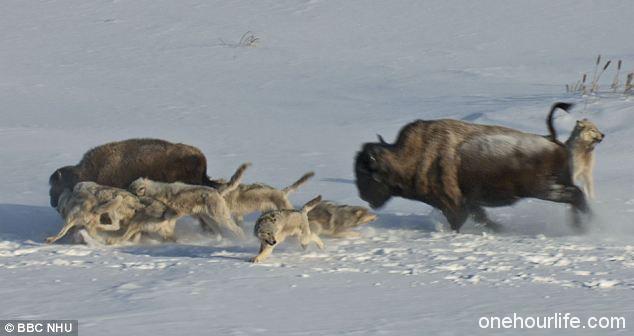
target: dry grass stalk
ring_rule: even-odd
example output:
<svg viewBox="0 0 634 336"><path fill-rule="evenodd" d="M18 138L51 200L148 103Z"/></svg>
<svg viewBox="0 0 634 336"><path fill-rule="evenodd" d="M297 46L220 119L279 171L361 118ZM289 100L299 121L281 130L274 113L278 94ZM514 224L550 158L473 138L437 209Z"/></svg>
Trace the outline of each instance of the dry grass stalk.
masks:
<svg viewBox="0 0 634 336"><path fill-rule="evenodd" d="M593 88L594 84L596 81L597 76L600 62L601 62L601 56L600 53L597 57L595 64L595 67L592 78L592 86Z"/></svg>
<svg viewBox="0 0 634 336"><path fill-rule="evenodd" d="M615 93L616 92L620 84L619 80L620 72L622 65L622 60L619 60L617 64L617 68L616 73L611 86L611 87Z"/></svg>
<svg viewBox="0 0 634 336"><path fill-rule="evenodd" d="M584 73L582 77L582 80L580 85L578 89L578 91L582 93L582 94L586 94L586 85L585 85L587 78L587 74Z"/></svg>
<svg viewBox="0 0 634 336"><path fill-rule="evenodd" d="M632 72L627 75L627 79L625 85L624 93L633 93L634 91L634 72Z"/></svg>
<svg viewBox="0 0 634 336"><path fill-rule="evenodd" d="M598 75L595 80L592 84L591 92L597 92L599 87L598 82L603 73L604 73L611 63L611 60L608 60L604 66L601 71Z"/></svg>
<svg viewBox="0 0 634 336"><path fill-rule="evenodd" d="M585 83L587 78L587 74L583 74L581 79L576 82L577 83L571 84L566 84L566 91L570 93L578 92L582 92L585 93Z"/></svg>

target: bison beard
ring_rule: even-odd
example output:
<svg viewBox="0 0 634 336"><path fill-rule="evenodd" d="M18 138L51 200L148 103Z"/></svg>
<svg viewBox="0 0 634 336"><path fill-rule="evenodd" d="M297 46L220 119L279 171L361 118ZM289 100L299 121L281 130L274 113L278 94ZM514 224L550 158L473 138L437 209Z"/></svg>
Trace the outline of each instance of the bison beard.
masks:
<svg viewBox="0 0 634 336"><path fill-rule="evenodd" d="M369 203L372 208L380 208L393 196L421 201L441 210L454 230L458 231L470 214L477 221L495 228L495 223L489 220L483 207L491 207L511 205L520 199L530 197L570 204L574 207L573 222L575 228L581 229L579 213L588 211L585 198L580 189L573 184L568 150L556 138L552 126L552 115L557 108L568 109L571 105L561 103L553 105L548 119L550 138L526 133L500 126L479 125L455 120L416 121L403 127L394 144L388 144L379 137L380 143L365 143L355 159L356 184L361 198Z"/></svg>
<svg viewBox="0 0 634 336"><path fill-rule="evenodd" d="M68 166L57 169L50 177L50 203L52 207L57 207L59 197L65 189L72 189L76 184L82 181L92 181L102 185L126 189L130 183L140 177L146 177L153 180L170 183L175 182L181 182L189 184L214 186L214 182L209 180L206 174L207 164L206 158L199 149L188 145L171 143L163 140L153 139L130 139L124 141L109 143L94 148L85 153L81 161L76 166Z"/></svg>

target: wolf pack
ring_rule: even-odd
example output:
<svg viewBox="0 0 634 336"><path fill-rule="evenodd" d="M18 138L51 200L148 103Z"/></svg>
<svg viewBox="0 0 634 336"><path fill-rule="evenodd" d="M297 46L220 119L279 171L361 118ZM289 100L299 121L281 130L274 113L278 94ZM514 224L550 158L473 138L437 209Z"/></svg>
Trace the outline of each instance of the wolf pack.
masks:
<svg viewBox="0 0 634 336"><path fill-rule="evenodd" d="M140 244L148 237L166 242L176 242L175 229L181 218L194 218L205 232L235 240L245 240L245 217L252 214L260 214L254 225L254 234L260 244L259 252L249 260L260 263L270 256L275 247L290 237L296 238L303 250L312 243L320 249L325 248L321 237L340 238L355 238L361 235L355 228L375 221L378 216L365 207L342 204L322 199L320 194L296 209L288 197L316 175L310 171L286 187L277 188L261 183L246 184L241 182L252 164L241 164L229 179L210 179L207 175L207 160L200 150L192 146L155 139L131 139L98 146L88 151L78 164L58 168L49 179L51 204L63 218L64 224L59 233L46 239L46 243L53 243L68 235L106 245ZM587 119L579 120L566 143L559 142L552 120L557 108L568 112L572 104L555 103L546 119L550 134L546 136L528 133L500 126L482 125L458 120L418 120L403 127L394 143L387 143L380 135L378 143L365 143L355 157L356 184L360 197L375 209L380 208L393 196L421 201L442 211L453 230L458 231L469 217L495 231L503 230L502 226L489 218L483 208L509 205L521 199L530 197L571 204L573 212L573 227L582 230L585 221L578 215L590 213L586 199L595 197L592 173L594 165L594 147L605 138L596 125Z"/></svg>

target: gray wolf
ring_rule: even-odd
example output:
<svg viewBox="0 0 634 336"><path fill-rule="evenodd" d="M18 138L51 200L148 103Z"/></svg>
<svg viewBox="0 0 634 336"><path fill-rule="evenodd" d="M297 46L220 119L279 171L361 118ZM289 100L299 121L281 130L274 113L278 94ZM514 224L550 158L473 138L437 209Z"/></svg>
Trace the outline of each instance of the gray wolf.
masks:
<svg viewBox="0 0 634 336"><path fill-rule="evenodd" d="M232 214L237 221L238 225L242 226L244 216L256 212L263 212L272 210L287 209L294 209L288 198L289 194L295 191L309 179L314 176L314 172L309 172L289 186L280 190L270 186L261 183L249 184L241 184L236 188L226 193L224 197Z"/></svg>
<svg viewBox="0 0 634 336"><path fill-rule="evenodd" d="M159 201L171 209L177 217L190 216L198 218L203 226L214 232L228 232L235 237L240 239L244 238L244 231L232 220L231 213L223 196L238 187L243 175L249 164L243 164L238 169L227 184L220 189L203 186L186 184L178 182L170 183L159 182L144 178L139 178L130 184L129 191L140 197L149 197Z"/></svg>
<svg viewBox="0 0 634 336"><path fill-rule="evenodd" d="M317 197L308 202L299 210L288 209L274 210L265 213L260 216L256 222L254 229L254 234L260 242L260 249L258 255L251 259L252 262L257 263L265 260L272 252L275 246L281 243L287 238L293 236L298 237L301 246L305 249L310 242L314 242L321 250L325 247L319 236L311 232L307 215L321 200L321 195Z"/></svg>
<svg viewBox="0 0 634 336"><path fill-rule="evenodd" d="M322 201L308 213L308 218L311 232L321 236L328 236L338 238L350 238L359 237L359 233L351 230L357 227L375 221L378 217L374 214L370 213L369 209L359 206L342 205L331 201Z"/></svg>
<svg viewBox="0 0 634 336"><path fill-rule="evenodd" d="M598 128L595 124L587 119L583 119L576 122L575 128L566 142L566 145L569 149L572 155L573 167L573 180L583 182L583 190L587 197L591 199L596 198L594 185L593 172L595 161L595 146L603 140L605 136Z"/></svg>

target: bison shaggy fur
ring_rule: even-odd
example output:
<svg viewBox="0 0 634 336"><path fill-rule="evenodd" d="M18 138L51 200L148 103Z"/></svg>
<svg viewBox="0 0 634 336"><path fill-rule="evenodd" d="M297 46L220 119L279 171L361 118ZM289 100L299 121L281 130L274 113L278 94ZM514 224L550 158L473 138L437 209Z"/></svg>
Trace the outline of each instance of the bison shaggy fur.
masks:
<svg viewBox="0 0 634 336"><path fill-rule="evenodd" d="M153 180L165 182L181 182L190 184L214 186L206 174L207 164L205 156L198 148L183 144L156 139L131 139L122 141L109 143L94 148L86 152L78 164L59 168L49 177L50 191L50 205L57 208L59 197L65 189L72 189L76 184L82 181L92 181L102 185L126 189L132 181L140 177L145 177Z"/></svg>

